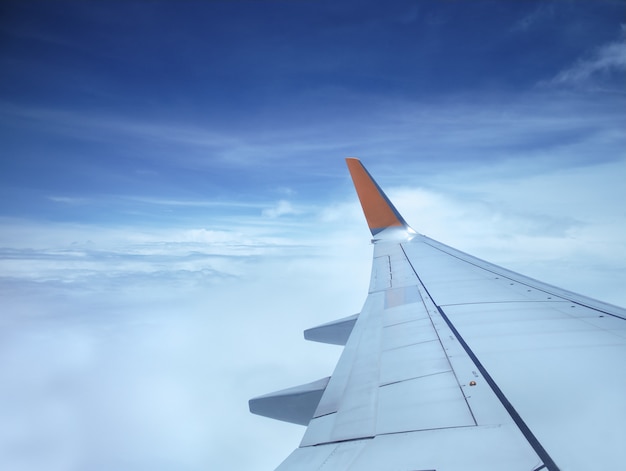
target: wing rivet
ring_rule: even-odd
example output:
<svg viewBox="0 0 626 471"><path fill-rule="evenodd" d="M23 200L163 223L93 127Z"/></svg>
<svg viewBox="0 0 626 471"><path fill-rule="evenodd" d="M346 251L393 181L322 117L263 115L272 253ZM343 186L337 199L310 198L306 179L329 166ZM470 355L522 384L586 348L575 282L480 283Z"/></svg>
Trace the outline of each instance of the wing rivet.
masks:
<svg viewBox="0 0 626 471"><path fill-rule="evenodd" d="M469 386L476 386L477 382L476 384L476 381L473 380L469 382Z"/></svg>

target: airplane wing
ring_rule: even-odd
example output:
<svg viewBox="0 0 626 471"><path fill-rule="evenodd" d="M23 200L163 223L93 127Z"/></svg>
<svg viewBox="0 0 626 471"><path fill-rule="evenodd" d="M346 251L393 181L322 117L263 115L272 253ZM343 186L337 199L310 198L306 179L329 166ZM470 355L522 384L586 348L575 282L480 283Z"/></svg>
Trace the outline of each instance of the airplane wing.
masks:
<svg viewBox="0 0 626 471"><path fill-rule="evenodd" d="M411 229L361 163L351 158L346 160L373 237L373 262L368 296L360 313L305 331L306 339L345 345L333 375L318 381L250 400L251 412L308 426L299 447L278 467L278 471L309 470L407 471L496 470L501 471L614 470L626 467L626 310L561 289L486 262L427 237Z"/></svg>

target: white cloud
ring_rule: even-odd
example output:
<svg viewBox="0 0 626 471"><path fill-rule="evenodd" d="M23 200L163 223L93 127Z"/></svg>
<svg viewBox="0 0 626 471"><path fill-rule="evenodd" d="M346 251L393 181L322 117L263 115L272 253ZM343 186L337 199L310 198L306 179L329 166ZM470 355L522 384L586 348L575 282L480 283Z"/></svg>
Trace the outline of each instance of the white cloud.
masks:
<svg viewBox="0 0 626 471"><path fill-rule="evenodd" d="M111 227L4 220L0 232L3 251L1 290L3 305L0 380L5 385L0 400L0 446L5 462L25 470L45 469L203 469L228 466L233 469L272 469L298 444L303 428L253 416L246 411L248 398L329 375L341 349L303 341L302 329L358 312L366 296L371 258L370 237L351 189L346 189L350 199L293 216L290 226L279 226L279 219L229 220L229 230L197 227ZM374 174L410 224L418 230L471 253L556 284L624 304L624 241L623 187L620 183L624 161L532 175L518 171L513 160L508 170L488 166L469 174L460 170L427 180L428 187L391 186L384 175Z"/></svg>
<svg viewBox="0 0 626 471"><path fill-rule="evenodd" d="M90 200L86 198L61 196L48 196L48 199L54 202L66 204L71 205L84 204L86 203Z"/></svg>
<svg viewBox="0 0 626 471"><path fill-rule="evenodd" d="M514 32L526 32L549 18L554 17L554 5L550 4L542 4L516 22L511 29Z"/></svg>
<svg viewBox="0 0 626 471"><path fill-rule="evenodd" d="M619 40L605 44L596 49L589 57L579 59L577 62L570 67L558 73L551 81L552 84L562 84L579 85L584 84L595 78L601 78L608 75L626 72L626 35L622 30L622 36Z"/></svg>
<svg viewBox="0 0 626 471"><path fill-rule="evenodd" d="M287 215L296 215L300 213L289 201L285 200L280 200L271 208L267 208L262 211L262 215L266 217L272 218L276 218Z"/></svg>
<svg viewBox="0 0 626 471"><path fill-rule="evenodd" d="M312 105L306 115L317 121L315 126L303 125L299 112L278 113L267 125L244 129L214 127L211 123L189 123L174 119L170 122L156 121L150 116L132 118L59 109L46 109L0 105L0 114L6 123L39 132L43 129L56 135L97 144L101 141L121 143L122 147L142 150L132 156L141 170L148 165L153 171L167 172L173 169L202 169L212 185L221 185L220 177L226 169L239 168L242 172L255 173L254 182L275 179L275 165L279 164L297 178L328 177L337 174L341 157L355 155L368 159L401 161L407 165L419 164L419 171L439 172L444 165L471 167L488 159L497 160L522 157L532 166L537 160L565 165L582 153L572 154L567 146L582 140L592 149L622 140L623 101L620 97L603 100L593 97L547 95L544 88L506 97L484 93L477 95L451 95L445 100L436 101L399 99L374 94L360 95L346 91L337 101L350 110L345 114ZM253 200L185 199L178 197L135 195L117 196L116 202L136 202L175 208L181 210L195 208L266 208L271 213L289 211L290 193L279 196L284 202L272 210L267 204L284 186L284 179L274 187L261 187ZM587 70L619 70L618 47L609 45L588 61ZM139 192L143 189L141 177L133 188ZM564 72L564 76L579 76L580 72ZM194 190L205 192L207 187L195 187Z"/></svg>
<svg viewBox="0 0 626 471"><path fill-rule="evenodd" d="M149 236L139 231L93 229L91 249L67 249L68 240L83 238L87 228L61 225L46 228L43 224L37 232L45 231L51 236L46 250L15 249L11 259L5 257L0 287L3 299L3 336L11 340L0 342L0 379L6 386L0 404L0 456L15 469L79 469L204 469L213 466L237 469L272 468L299 440L287 425L274 425L247 413L247 399L271 389L327 375L337 357L338 349L303 343L300 331L314 324L353 313L360 308L361 292L350 293L340 280L357 278L365 287L369 262L367 254L354 264L348 256L338 257L340 248L303 247L301 240L284 241L295 245L279 249L257 233L254 226L228 233L201 229L165 231ZM194 276L218 265L237 277ZM231 254L232 247L255 244L244 256ZM188 256L203 249L219 253L219 258ZM247 443L247 453L234 453L233 444ZM369 253L366 236L361 246ZM43 441L56 446L42 449Z"/></svg>
<svg viewBox="0 0 626 471"><path fill-rule="evenodd" d="M262 207L262 203L258 203L235 201L213 200L194 200L190 199L186 200L180 199L172 199L141 196L127 196L121 198L129 200L153 205L164 206L196 207L203 208L257 208Z"/></svg>

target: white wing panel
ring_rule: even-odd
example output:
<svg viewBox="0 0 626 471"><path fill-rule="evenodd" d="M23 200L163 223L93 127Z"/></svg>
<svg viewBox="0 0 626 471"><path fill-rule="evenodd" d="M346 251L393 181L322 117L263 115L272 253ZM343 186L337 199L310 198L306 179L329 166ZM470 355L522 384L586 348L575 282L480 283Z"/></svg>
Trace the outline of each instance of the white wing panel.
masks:
<svg viewBox="0 0 626 471"><path fill-rule="evenodd" d="M425 342L391 350L383 351L380 360L380 386L401 381L435 374L450 371L450 365L438 339L433 341Z"/></svg>
<svg viewBox="0 0 626 471"><path fill-rule="evenodd" d="M334 440L334 432L336 424L337 414L338 413L334 412L318 417L314 418L310 421L300 445L302 447L316 446L321 444L332 443L338 440Z"/></svg>
<svg viewBox="0 0 626 471"><path fill-rule="evenodd" d="M429 317L421 319L413 320L383 326L382 347L383 351L396 349L414 344L438 340L437 334Z"/></svg>
<svg viewBox="0 0 626 471"><path fill-rule="evenodd" d="M307 471L320 470L324 468L328 470L355 470L359 468L353 467L354 462L370 440L357 440L359 441L344 442L336 444L330 444L313 447L299 448L292 453L275 471L290 471L294 470L303 471Z"/></svg>
<svg viewBox="0 0 626 471"><path fill-rule="evenodd" d="M373 261L370 286L369 291L374 292L387 289L391 287L391 271L389 257L385 255L383 256L376 256Z"/></svg>
<svg viewBox="0 0 626 471"><path fill-rule="evenodd" d="M537 290L545 294L545 300L567 300L596 309L607 312L626 320L626 309L606 303L544 283L477 258L429 238L425 236L420 236L413 239L411 243L404 246L412 265L429 289L431 283L443 282L447 279L454 280L456 270L472 270L485 276L503 287L509 286L511 290ZM421 263L420 258L429 256L448 258L455 268L448 271L440 269L441 264ZM445 299L440 298L441 305L449 304ZM471 267L482 268L482 271L477 271ZM489 302L485 299L478 302Z"/></svg>
<svg viewBox="0 0 626 471"><path fill-rule="evenodd" d="M414 379L390 384L380 388L376 434L384 434L455 427L471 426L476 425L468 405L453 373L448 371Z"/></svg>
<svg viewBox="0 0 626 471"><path fill-rule="evenodd" d="M434 470L438 471L455 470L505 471L530 471L539 468L540 462L529 445L520 445L521 434L514 427L504 426L491 428L483 427L457 428L379 436L366 445L352 465L349 471L412 470Z"/></svg>
<svg viewBox="0 0 626 471"><path fill-rule="evenodd" d="M571 309L571 303L545 303L542 307L525 303L512 303L503 305L480 305L448 306L444 308L446 314L528 426L563 469L611 469L618 463L626 462L626 451L620 443L626 443L626 401L622 398L626 387L626 340L624 336L626 322L579 305Z"/></svg>
<svg viewBox="0 0 626 471"><path fill-rule="evenodd" d="M276 471L318 471L325 470L360 471L400 470L431 471L469 470L492 471L530 471L544 469L533 450L523 439L522 435L514 425L493 427L471 427L451 428L377 436L369 439L298 448L278 467Z"/></svg>

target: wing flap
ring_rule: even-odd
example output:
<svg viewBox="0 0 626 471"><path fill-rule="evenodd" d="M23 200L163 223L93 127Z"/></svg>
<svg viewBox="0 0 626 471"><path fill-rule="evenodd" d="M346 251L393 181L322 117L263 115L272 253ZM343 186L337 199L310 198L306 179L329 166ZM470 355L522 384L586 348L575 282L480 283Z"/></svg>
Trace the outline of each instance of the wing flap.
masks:
<svg viewBox="0 0 626 471"><path fill-rule="evenodd" d="M379 435L374 438L298 448L278 467L276 471L309 471L332 470L359 471L401 470L427 471L480 469L482 471L528 471L544 469L543 465L529 445L522 443L520 447L519 431L513 426L493 427L450 428L417 432L398 433L386 435Z"/></svg>
<svg viewBox="0 0 626 471"><path fill-rule="evenodd" d="M376 435L459 427L476 426L475 421L453 372L449 370L385 385L380 387L379 392Z"/></svg>

